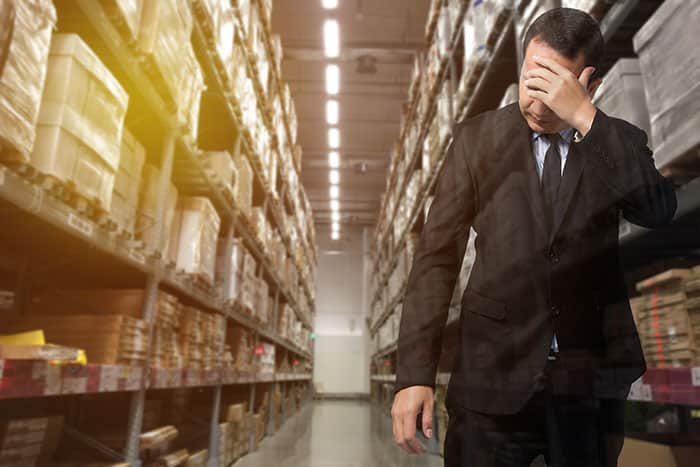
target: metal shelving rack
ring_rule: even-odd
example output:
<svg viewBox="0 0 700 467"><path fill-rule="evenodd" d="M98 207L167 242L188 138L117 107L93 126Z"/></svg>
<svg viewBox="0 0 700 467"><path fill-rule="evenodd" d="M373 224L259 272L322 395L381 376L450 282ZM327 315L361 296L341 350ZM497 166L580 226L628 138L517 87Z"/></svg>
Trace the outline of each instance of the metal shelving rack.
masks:
<svg viewBox="0 0 700 467"><path fill-rule="evenodd" d="M226 328L231 324L247 328L253 335L256 343L266 341L302 360L312 361L313 353L276 334L277 316L283 300L290 305L305 327L311 330L314 302L310 275L293 250L291 240L283 228L281 212L286 208L275 194L254 151L250 134L242 124L240 108L229 90L216 54L212 50L211 30L197 13L200 0L192 0L194 19L193 43L209 89L214 89L227 109L226 115L237 134L232 150L234 156L244 155L251 162L257 181L264 190L264 211L280 232L288 256L294 260L300 283L285 284L252 230L252 225L237 205L231 193L222 187L202 161L201 154L181 123L166 111L168 106L145 70L141 58L121 35L100 2L78 0L69 8L94 31L100 53L105 52L126 76L130 86L146 104L162 129L160 174L155 228L162 245L165 241L164 214L168 185L172 179L184 193L210 197L221 218L226 250L230 252L235 238L239 237L260 265L260 274L268 283L274 295L274 313L269 328L255 321L235 306L227 305L215 291L203 289L181 276L157 255L149 255L132 242L118 237L12 170L0 165L0 206L4 219L18 220L8 224L24 247L35 248L42 237L30 233L37 225L61 241L41 250L45 259L59 257L64 243L71 245L73 260L97 258L129 279L130 284L142 284L145 294L142 315L148 324L148 342L153 340L155 303L158 291L162 288L210 312L224 315ZM307 401L311 397L310 373L294 373L259 375L224 369L205 370L153 368L148 357L142 367L99 364L55 366L44 362L0 360L0 399L30 398L57 395L121 392L130 394L127 435L123 452L116 452L86 435L67 428L78 438L117 461L139 466L139 443L147 391L191 387L213 387L211 418L208 422L209 466L218 465L218 429L222 388L232 385L249 386L248 408L252 411L256 403L256 385L307 382ZM261 14L266 31L265 46L277 89L281 88L281 77L273 59L267 15ZM267 130L272 131L268 97L253 72L257 96L264 105ZM22 387L4 384L3 378L24 375L33 383ZM310 310L302 310L292 291L297 286L307 295ZM305 261L316 262L316 247L302 241ZM246 54L249 72L255 70L255 59L239 36ZM270 409L266 432L270 436L275 430ZM287 115L283 115L288 142L292 140ZM293 222L299 239L304 239L299 222ZM281 150L273 131L273 151ZM70 5L57 0L58 11ZM231 270L224 273L225 282L231 281ZM264 5L258 0L253 5L262 11ZM303 187L299 186L299 196L305 199ZM288 186L282 181L282 189L286 194ZM31 279L20 275L20 283ZM292 164L297 175L300 168ZM267 403L271 406L272 390Z"/></svg>
<svg viewBox="0 0 700 467"><path fill-rule="evenodd" d="M397 238L393 238L392 225L411 172L418 168L423 142L435 115L436 107L434 96L441 85L450 85L452 115L455 122L497 107L505 90L503 75L509 76L510 82L517 82L517 73L521 59L517 50L514 29L519 14L530 1L524 0L504 27L493 46L491 56L471 95L461 103L455 91L455 82L461 78L455 74L456 61L464 59L456 53L464 16L470 2L465 1L458 15L457 30L453 32L448 55L441 63L437 79L433 87L430 100L421 123L413 152L402 156L408 160L407 174L398 188L396 164L391 166L387 182L387 191L380 207L380 218L389 219L384 230L376 229L373 239L375 252L390 251L390 255L374 256L373 275L379 278L370 296L370 310L381 301L381 297L398 262L398 255L405 246L408 233L420 231L423 209L434 188L434 184L442 165L450 137L440 145L440 154L410 210L407 227ZM651 268L656 263L677 259L694 264L700 263L700 239L697 234L700 223L700 178L677 188L678 209L671 227L651 231L622 220L620 227L620 245L626 271L633 275L642 268ZM651 368L633 387L628 400L683 405L700 405L700 367L688 368ZM600 0L592 9L607 5L607 10L601 20L601 27L605 41L612 45L606 60L606 69L632 49L627 42L661 2L653 0L622 0L614 2ZM407 285L404 281L395 296L386 298L383 307L367 319L367 325L373 337L402 301ZM422 116L416 114L419 86L415 79L410 88L408 99L409 110L399 137L399 144L405 140L410 122ZM376 368L382 368L381 363L394 360L397 352L397 341L386 343L373 353L371 360ZM369 376L373 385L393 385L397 375L383 372ZM430 46L436 35L437 14L431 14L426 29L426 47ZM399 197L392 212L388 212L386 194L398 189ZM439 372L436 377L436 387L447 386L450 378L450 372ZM453 329L458 320L458 315L451 314L446 326ZM436 444L432 439L428 444L430 451L437 451ZM655 154L657 162L663 158L663 154ZM426 79L424 74L418 79Z"/></svg>

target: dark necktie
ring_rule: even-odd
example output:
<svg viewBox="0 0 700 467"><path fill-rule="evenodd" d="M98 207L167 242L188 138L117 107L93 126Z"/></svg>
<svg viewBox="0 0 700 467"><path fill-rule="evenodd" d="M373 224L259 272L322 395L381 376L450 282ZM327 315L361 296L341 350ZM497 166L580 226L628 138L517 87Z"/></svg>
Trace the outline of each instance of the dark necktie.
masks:
<svg viewBox="0 0 700 467"><path fill-rule="evenodd" d="M561 183L561 158L559 148L560 135L556 133L546 135L550 143L549 147L545 155L542 178L542 187L546 210L550 228L551 230L553 221L558 191Z"/></svg>

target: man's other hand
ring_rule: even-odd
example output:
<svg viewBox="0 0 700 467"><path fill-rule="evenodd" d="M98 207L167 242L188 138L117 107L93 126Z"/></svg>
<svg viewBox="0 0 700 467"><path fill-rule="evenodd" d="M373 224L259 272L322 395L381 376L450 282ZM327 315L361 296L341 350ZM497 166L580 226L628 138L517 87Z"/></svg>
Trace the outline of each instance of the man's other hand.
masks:
<svg viewBox="0 0 700 467"><path fill-rule="evenodd" d="M395 442L410 454L421 454L425 452L425 448L416 438L416 420L419 413L422 413L422 422L421 424L424 435L428 438L432 438L433 406L433 391L431 387L427 386L411 386L398 392L395 396L391 412L393 424L393 433Z"/></svg>

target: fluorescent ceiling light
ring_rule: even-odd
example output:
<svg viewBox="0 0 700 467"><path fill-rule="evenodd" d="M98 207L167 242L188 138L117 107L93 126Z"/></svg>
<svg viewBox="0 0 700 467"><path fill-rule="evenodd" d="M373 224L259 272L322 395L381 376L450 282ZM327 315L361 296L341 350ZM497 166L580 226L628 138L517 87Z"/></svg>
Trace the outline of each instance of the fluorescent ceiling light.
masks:
<svg viewBox="0 0 700 467"><path fill-rule="evenodd" d="M329 165L330 167L335 169L339 168L340 164L340 156L338 152L339 151L330 151L329 154Z"/></svg>
<svg viewBox="0 0 700 467"><path fill-rule="evenodd" d="M337 8L338 4L338 0L322 0L322 5L324 9L328 9L329 10Z"/></svg>
<svg viewBox="0 0 700 467"><path fill-rule="evenodd" d="M333 211L331 214L331 218L333 222L340 222L340 213L337 211Z"/></svg>
<svg viewBox="0 0 700 467"><path fill-rule="evenodd" d="M330 64L326 66L326 90L328 94L332 95L336 95L339 93L340 79L340 73L339 66L334 64Z"/></svg>
<svg viewBox="0 0 700 467"><path fill-rule="evenodd" d="M338 58L340 51L340 39L339 34L340 34L338 22L332 19L324 21L323 30L324 48L326 57L331 58Z"/></svg>
<svg viewBox="0 0 700 467"><path fill-rule="evenodd" d="M338 185L340 180L340 175L338 170L330 170L329 174L329 178L331 185Z"/></svg>
<svg viewBox="0 0 700 467"><path fill-rule="evenodd" d="M339 211L340 209L340 204L339 200L331 200L330 202L330 206L332 211Z"/></svg>
<svg viewBox="0 0 700 467"><path fill-rule="evenodd" d="M330 186L330 198L333 199L338 199L339 197L339 186L335 185L331 185L333 186Z"/></svg>
<svg viewBox="0 0 700 467"><path fill-rule="evenodd" d="M340 230L340 226L339 222L332 222L331 227L333 232L334 231L338 231Z"/></svg>
<svg viewBox="0 0 700 467"><path fill-rule="evenodd" d="M333 231L332 230L331 235L332 240L339 240L340 236L339 232L337 231Z"/></svg>
<svg viewBox="0 0 700 467"><path fill-rule="evenodd" d="M339 121L339 104L337 100L332 99L327 101L326 108L326 117L328 125L337 125Z"/></svg>
<svg viewBox="0 0 700 467"><path fill-rule="evenodd" d="M328 144L330 148L335 149L339 148L340 146L340 132L338 128L329 128L328 133Z"/></svg>

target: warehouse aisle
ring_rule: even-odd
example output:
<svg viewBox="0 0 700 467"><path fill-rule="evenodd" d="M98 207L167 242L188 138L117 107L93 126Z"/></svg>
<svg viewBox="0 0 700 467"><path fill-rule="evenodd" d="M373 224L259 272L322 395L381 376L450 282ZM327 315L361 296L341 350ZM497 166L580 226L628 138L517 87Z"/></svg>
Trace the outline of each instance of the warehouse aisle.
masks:
<svg viewBox="0 0 700 467"><path fill-rule="evenodd" d="M367 466L398 467L439 467L443 465L442 458L436 455L428 454L419 457L409 456L393 443L388 417L367 401L312 401L301 412L290 419L275 436L265 439L258 450L242 458L234 467L274 467L278 466L293 467L363 467Z"/></svg>

